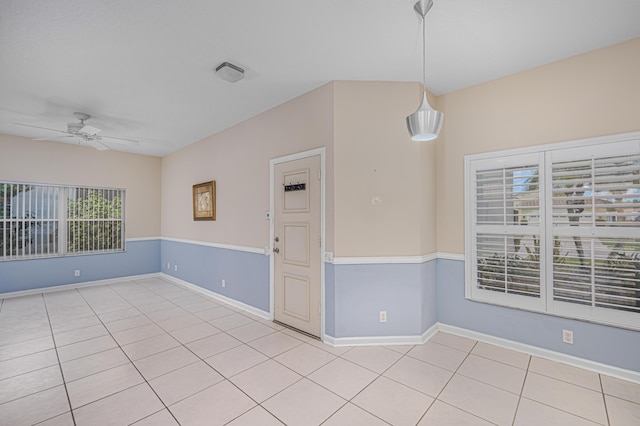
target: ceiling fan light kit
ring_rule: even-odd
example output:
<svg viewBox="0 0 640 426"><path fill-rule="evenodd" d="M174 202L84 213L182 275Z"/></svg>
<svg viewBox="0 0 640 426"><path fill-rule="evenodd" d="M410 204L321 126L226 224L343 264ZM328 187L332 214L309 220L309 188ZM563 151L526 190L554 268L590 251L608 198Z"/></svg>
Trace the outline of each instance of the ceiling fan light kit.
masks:
<svg viewBox="0 0 640 426"><path fill-rule="evenodd" d="M237 66L228 62L224 62L215 69L216 74L222 79L229 82L234 83L244 78L244 69Z"/></svg>
<svg viewBox="0 0 640 426"><path fill-rule="evenodd" d="M422 19L423 35L423 93L422 100L416 112L406 117L407 127L412 140L417 141L429 141L437 138L442 126L444 117L443 113L434 109L430 106L427 98L426 83L426 30L425 19L426 15L433 5L433 0L420 0L414 5L414 9Z"/></svg>

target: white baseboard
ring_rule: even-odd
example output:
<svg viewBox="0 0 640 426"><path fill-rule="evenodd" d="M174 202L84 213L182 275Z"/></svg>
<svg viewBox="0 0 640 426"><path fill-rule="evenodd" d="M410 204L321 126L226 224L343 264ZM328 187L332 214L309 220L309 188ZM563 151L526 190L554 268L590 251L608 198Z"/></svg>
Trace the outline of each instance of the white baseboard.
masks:
<svg viewBox="0 0 640 426"><path fill-rule="evenodd" d="M635 383L640 383L640 372L628 370L589 360L505 339L441 323L436 323L419 336L388 336L354 337L335 338L331 336L324 336L324 342L330 345L338 347L345 346L396 345L417 345L426 343L439 331L464 337L512 350L558 362Z"/></svg>
<svg viewBox="0 0 640 426"><path fill-rule="evenodd" d="M330 336L326 336L324 341L332 346L338 347L347 346L361 346L384 345L414 345L421 344L421 336L381 336L359 337L338 338L334 338Z"/></svg>
<svg viewBox="0 0 640 426"><path fill-rule="evenodd" d="M160 276L160 273L153 273L149 274L145 274L108 279L102 280L90 281L79 283L58 285L54 286L34 289L11 292L4 293L0 293L0 299L5 298L9 298L32 295L35 294L48 293L99 285L109 284L126 281L156 277Z"/></svg>
<svg viewBox="0 0 640 426"><path fill-rule="evenodd" d="M421 337L422 339L422 344L426 343L429 340L438 332L438 323L437 323L433 325L423 333Z"/></svg>
<svg viewBox="0 0 640 426"><path fill-rule="evenodd" d="M227 297L219 294L186 281L177 278L164 273L160 273L160 276L175 283L209 297L215 300L222 302L240 309L266 320L271 320L273 319L270 313Z"/></svg>
<svg viewBox="0 0 640 426"><path fill-rule="evenodd" d="M325 335L323 341L326 343L336 347L347 346L362 346L383 345L387 346L394 345L416 345L423 344L431 338L438 331L436 323L420 335L410 336L382 336L356 337L334 338L335 337Z"/></svg>
<svg viewBox="0 0 640 426"><path fill-rule="evenodd" d="M461 328L440 323L436 323L437 329L444 332L479 341L508 349L566 364L583 369L628 381L640 383L640 372L624 369L593 361L529 345Z"/></svg>

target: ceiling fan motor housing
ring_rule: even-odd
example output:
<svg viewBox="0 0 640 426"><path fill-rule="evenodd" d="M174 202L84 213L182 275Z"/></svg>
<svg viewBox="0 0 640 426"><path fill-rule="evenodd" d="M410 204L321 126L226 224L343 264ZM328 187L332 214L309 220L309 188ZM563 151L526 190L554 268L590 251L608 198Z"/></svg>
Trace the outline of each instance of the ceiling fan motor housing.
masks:
<svg viewBox="0 0 640 426"><path fill-rule="evenodd" d="M67 127L67 131L70 133L79 133L80 131L84 126L84 124L82 123L68 123Z"/></svg>

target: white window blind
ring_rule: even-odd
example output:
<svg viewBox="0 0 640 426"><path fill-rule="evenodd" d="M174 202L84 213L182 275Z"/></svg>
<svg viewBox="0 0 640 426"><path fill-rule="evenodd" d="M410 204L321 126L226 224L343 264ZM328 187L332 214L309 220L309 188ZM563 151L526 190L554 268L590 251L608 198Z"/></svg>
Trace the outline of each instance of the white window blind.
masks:
<svg viewBox="0 0 640 426"><path fill-rule="evenodd" d="M0 182L0 260L10 260L59 256L71 254L90 254L124 251L124 189L73 187L49 185L6 182Z"/></svg>
<svg viewBox="0 0 640 426"><path fill-rule="evenodd" d="M66 215L67 221L66 238L66 250L70 253L85 253L122 251L124 232L122 209L123 190L117 189L75 188L69 188L68 193Z"/></svg>
<svg viewBox="0 0 640 426"><path fill-rule="evenodd" d="M640 141L636 140L604 143L585 142L544 147L466 157L467 297L476 300L619 325L640 328Z"/></svg>
<svg viewBox="0 0 640 426"><path fill-rule="evenodd" d="M0 183L0 255L2 259L56 255L58 253L59 207L58 188L44 185L34 185L18 183Z"/></svg>

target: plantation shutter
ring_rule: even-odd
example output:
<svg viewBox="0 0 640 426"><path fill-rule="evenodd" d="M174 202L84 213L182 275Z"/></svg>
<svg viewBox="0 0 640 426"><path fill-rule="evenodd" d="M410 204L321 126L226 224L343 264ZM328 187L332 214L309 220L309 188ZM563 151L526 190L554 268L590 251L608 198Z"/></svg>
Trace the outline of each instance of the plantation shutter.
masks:
<svg viewBox="0 0 640 426"><path fill-rule="evenodd" d="M595 146L584 149L568 149L551 152L551 188L553 255L553 301L640 313L640 144L636 141Z"/></svg>
<svg viewBox="0 0 640 426"><path fill-rule="evenodd" d="M465 253L466 297L478 301L636 329L640 328L640 132L595 139L491 153L476 154L465 157Z"/></svg>
<svg viewBox="0 0 640 426"><path fill-rule="evenodd" d="M502 298L518 298L523 300L513 303L538 306L539 300L528 301L523 299L541 299L541 258L543 247L540 243L542 225L541 220L541 179L540 154L507 157L503 159L478 160L472 164L474 213L472 222L473 248L474 253L472 269L475 279L474 297L486 300L498 300Z"/></svg>

